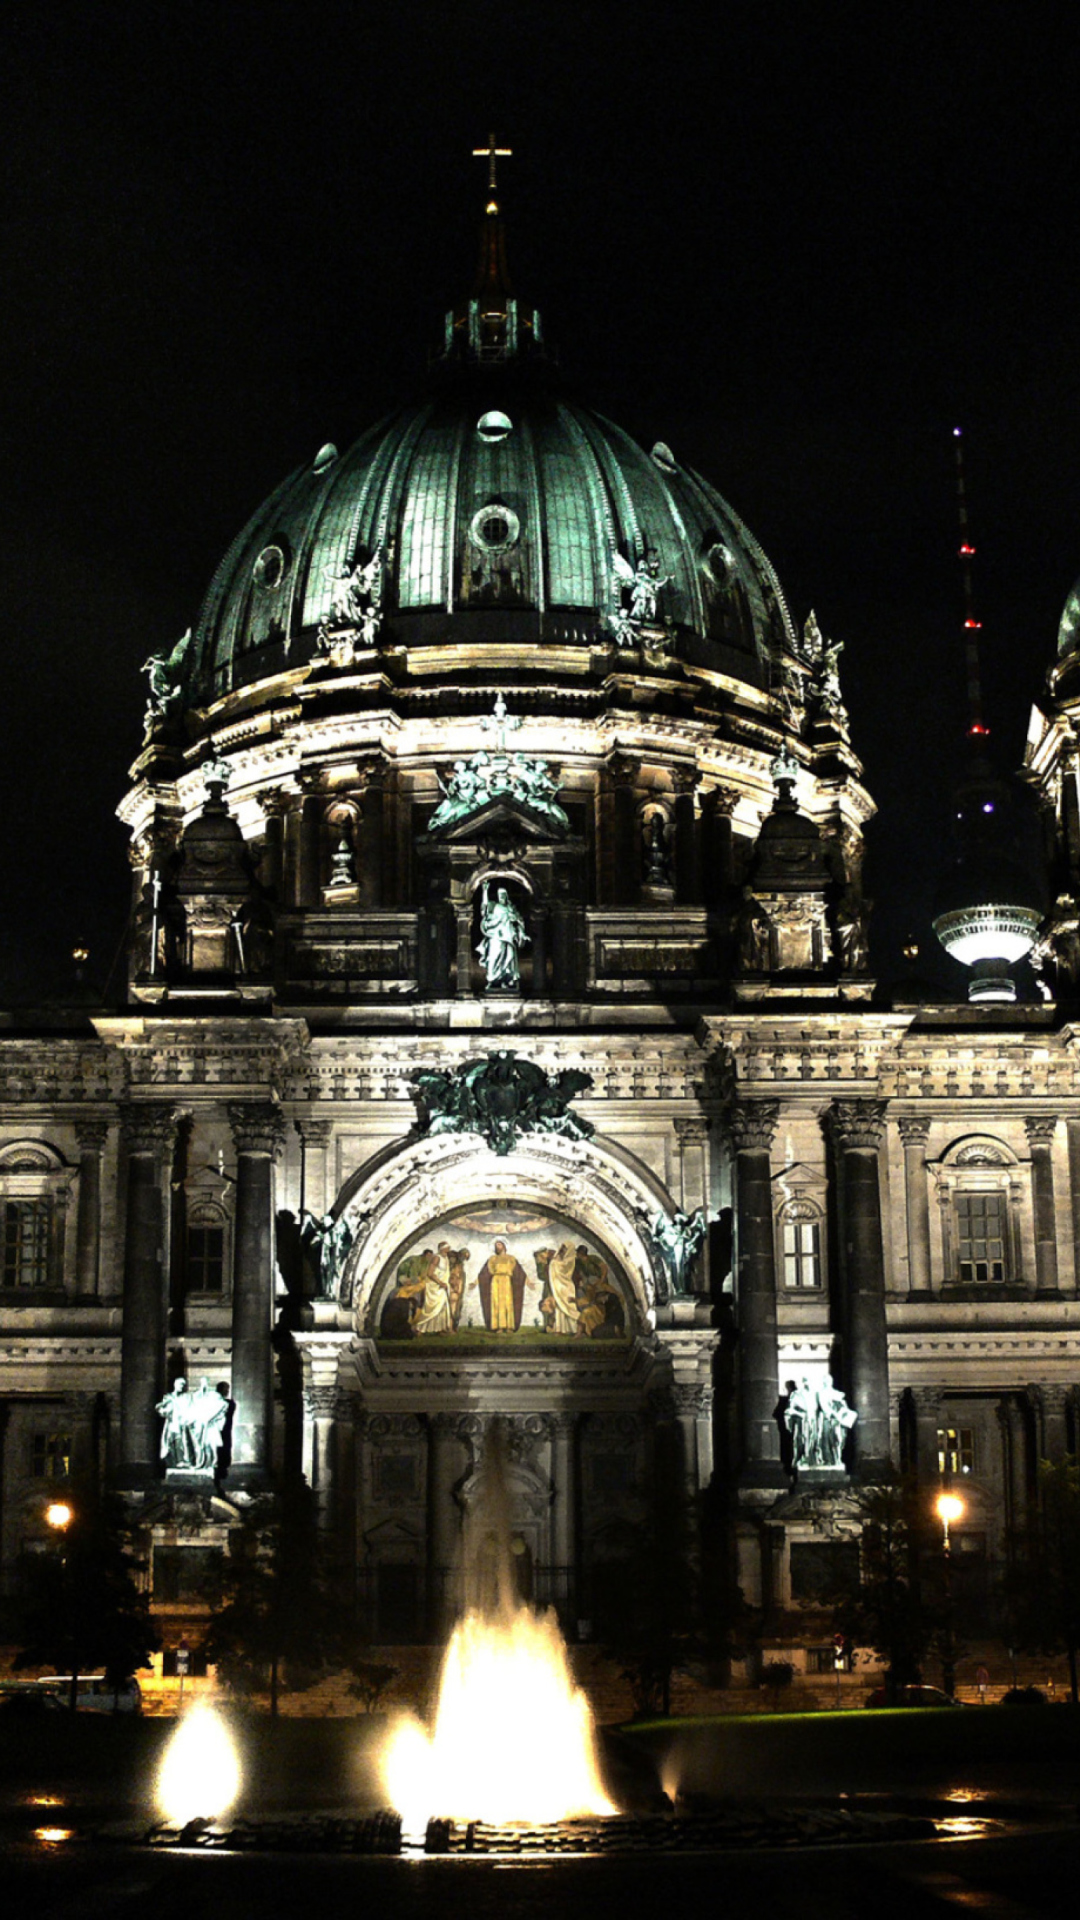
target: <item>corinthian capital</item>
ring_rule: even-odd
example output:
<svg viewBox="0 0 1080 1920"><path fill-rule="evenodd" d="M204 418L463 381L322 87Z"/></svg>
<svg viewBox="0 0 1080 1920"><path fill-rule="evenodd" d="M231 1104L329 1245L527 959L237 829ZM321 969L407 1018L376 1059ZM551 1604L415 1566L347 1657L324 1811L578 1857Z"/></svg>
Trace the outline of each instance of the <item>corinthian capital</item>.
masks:
<svg viewBox="0 0 1080 1920"><path fill-rule="evenodd" d="M171 1106L148 1103L127 1106L122 1113L122 1130L125 1147L129 1155L150 1155L163 1158L172 1151L176 1129L176 1116Z"/></svg>
<svg viewBox="0 0 1080 1920"><path fill-rule="evenodd" d="M237 1154L264 1154L276 1160L282 1146L284 1131L283 1119L279 1109L268 1102L230 1103L227 1110Z"/></svg>
<svg viewBox="0 0 1080 1920"><path fill-rule="evenodd" d="M1024 1125L1030 1148L1041 1147L1049 1148L1052 1144L1057 1124L1056 1116L1030 1116L1025 1118Z"/></svg>
<svg viewBox="0 0 1080 1920"><path fill-rule="evenodd" d="M838 1100L831 1109L830 1122L836 1140L842 1151L859 1150L876 1151L881 1143L887 1111L887 1102L869 1099Z"/></svg>
<svg viewBox="0 0 1080 1920"><path fill-rule="evenodd" d="M780 1102L773 1100L740 1100L729 1109L728 1120L734 1146L738 1152L769 1152L779 1119Z"/></svg>

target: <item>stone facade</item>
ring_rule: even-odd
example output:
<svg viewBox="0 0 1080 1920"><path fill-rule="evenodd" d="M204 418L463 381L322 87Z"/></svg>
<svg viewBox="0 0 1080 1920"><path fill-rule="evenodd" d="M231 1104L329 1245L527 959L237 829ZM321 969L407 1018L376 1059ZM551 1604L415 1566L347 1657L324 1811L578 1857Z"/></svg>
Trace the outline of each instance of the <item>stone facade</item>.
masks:
<svg viewBox="0 0 1080 1920"><path fill-rule="evenodd" d="M893 1465L966 1482L958 1546L987 1588L1032 1500L1036 1462L1074 1445L1080 1363L1080 1074L1063 908L1046 999L1009 1008L886 1004L866 971L861 832L871 812L829 648L812 617L800 637L768 562L728 508L663 448L646 457L592 416L544 413L520 365L539 346L504 304L505 326L480 350L449 316L450 384L338 470L325 449L295 500L276 496L232 550L155 709L121 814L132 832L133 924L126 1002L50 1032L13 1017L0 1032L0 1575L44 1538L43 1498L67 1472L109 1472L148 1532L156 1599L178 1619L207 1565L288 1473L304 1473L365 1628L381 1643L438 1637L485 1549L475 1521L491 1446L505 1450L519 1584L587 1640L663 1510L706 1511L750 1607L811 1619L831 1553L859 1555L859 1487ZM1079 859L1068 687L1033 732L1031 767L1068 895ZM216 1476L164 1469L159 1406L178 1377L220 1388L231 1410ZM834 1381L857 1416L839 1469L797 1467L782 1412L801 1381ZM329 642L320 582L364 573L354 632L342 596ZM708 1230L683 1271L671 1262L671 1234L700 1218ZM500 900L510 915L496 984L484 918ZM587 606L573 582L586 535L596 543ZM416 572L422 515L442 573ZM487 1101L454 1119L448 1085ZM604 540L635 549L602 579Z"/></svg>

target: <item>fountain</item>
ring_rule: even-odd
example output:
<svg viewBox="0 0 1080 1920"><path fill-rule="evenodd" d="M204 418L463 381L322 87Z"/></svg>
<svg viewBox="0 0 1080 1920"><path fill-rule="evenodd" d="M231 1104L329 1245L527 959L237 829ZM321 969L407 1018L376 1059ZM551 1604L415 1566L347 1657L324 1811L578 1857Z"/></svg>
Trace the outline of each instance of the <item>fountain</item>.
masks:
<svg viewBox="0 0 1080 1920"><path fill-rule="evenodd" d="M389 1729L379 1761L388 1803L400 1813L406 1830L420 1831L431 1818L534 1826L616 1813L600 1778L591 1708L572 1675L567 1648L553 1610L542 1615L517 1599L513 1580L508 1493L501 1424L496 1420L489 1431L480 1496L471 1514L465 1541L466 1611L452 1631L442 1664L435 1712L430 1732L413 1716L400 1716Z"/></svg>

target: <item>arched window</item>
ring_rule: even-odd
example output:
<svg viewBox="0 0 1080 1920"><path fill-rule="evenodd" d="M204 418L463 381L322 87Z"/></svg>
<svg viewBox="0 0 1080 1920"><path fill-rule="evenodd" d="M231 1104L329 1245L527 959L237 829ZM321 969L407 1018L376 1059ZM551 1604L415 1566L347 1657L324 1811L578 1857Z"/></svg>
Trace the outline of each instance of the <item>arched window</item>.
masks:
<svg viewBox="0 0 1080 1920"><path fill-rule="evenodd" d="M30 1295L62 1287L64 1221L73 1173L55 1150L41 1141L16 1142L0 1150L0 1289L10 1299L24 1300Z"/></svg>
<svg viewBox="0 0 1080 1920"><path fill-rule="evenodd" d="M822 1248L821 1215L816 1205L805 1197L798 1197L785 1202L779 1217L781 1281L784 1290L801 1291L820 1289L822 1285Z"/></svg>

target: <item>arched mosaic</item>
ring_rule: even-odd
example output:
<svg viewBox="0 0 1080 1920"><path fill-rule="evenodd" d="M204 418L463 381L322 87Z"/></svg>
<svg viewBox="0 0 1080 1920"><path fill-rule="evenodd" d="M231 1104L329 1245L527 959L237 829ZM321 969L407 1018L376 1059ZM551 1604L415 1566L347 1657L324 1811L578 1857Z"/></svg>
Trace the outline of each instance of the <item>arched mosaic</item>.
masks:
<svg viewBox="0 0 1080 1920"><path fill-rule="evenodd" d="M430 1338L469 1344L607 1342L627 1339L636 1323L630 1286L611 1253L578 1225L549 1209L515 1203L482 1203L454 1210L420 1228L397 1252L373 1291L370 1330L384 1343Z"/></svg>

